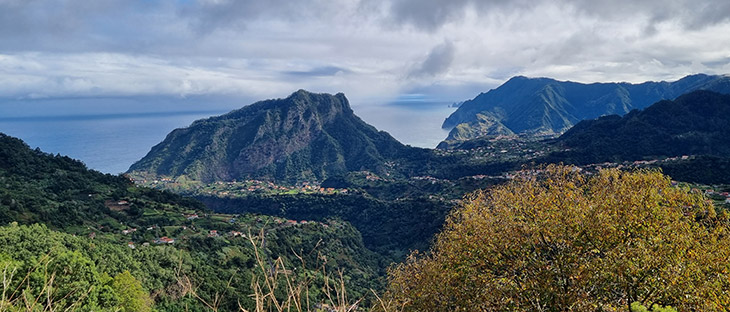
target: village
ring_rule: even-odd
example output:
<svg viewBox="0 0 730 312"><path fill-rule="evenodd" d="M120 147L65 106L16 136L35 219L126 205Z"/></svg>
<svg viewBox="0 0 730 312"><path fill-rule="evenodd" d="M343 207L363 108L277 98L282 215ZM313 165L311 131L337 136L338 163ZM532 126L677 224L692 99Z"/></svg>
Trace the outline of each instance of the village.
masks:
<svg viewBox="0 0 730 312"><path fill-rule="evenodd" d="M254 214L233 215L227 214L194 212L180 213L153 211L146 211L145 216L150 219L158 217L165 221L166 225L157 225L126 227L116 230L100 225L96 227L88 227L90 239L97 239L97 232L101 233L116 232L122 235L111 235L131 249L148 247L152 245L168 245L179 244L194 237L201 238L224 239L259 239L260 233L266 233L286 228L313 227L319 227L324 230L331 228L341 228L343 225L341 221L331 220L324 222L309 220L298 220ZM120 211L127 210L132 203L126 200L107 201L107 207Z"/></svg>
<svg viewBox="0 0 730 312"><path fill-rule="evenodd" d="M313 181L304 181L292 186L279 185L269 181L263 181L253 179L241 181L206 183L184 179L174 179L167 177L163 177L150 179L138 176L129 176L136 184L152 188L169 190L190 196L212 196L226 198L233 198L256 194L281 195L310 194L323 194L327 195L344 194L349 194L351 190L344 188L321 187L319 182Z"/></svg>

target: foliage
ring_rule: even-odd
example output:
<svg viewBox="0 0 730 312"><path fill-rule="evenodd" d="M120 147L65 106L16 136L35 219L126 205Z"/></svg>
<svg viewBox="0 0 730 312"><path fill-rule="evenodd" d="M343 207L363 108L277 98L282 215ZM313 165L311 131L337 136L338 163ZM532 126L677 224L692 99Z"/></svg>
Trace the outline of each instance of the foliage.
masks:
<svg viewBox="0 0 730 312"><path fill-rule="evenodd" d="M663 307L659 305L655 304L651 307L651 310L649 309L637 302L635 302L631 304L630 311L633 312L676 312L678 311L670 306Z"/></svg>
<svg viewBox="0 0 730 312"><path fill-rule="evenodd" d="M227 213L257 213L280 216L298 220L326 220L332 218L340 218L351 223L361 234L366 247L393 260L400 261L411 249L426 248L429 240L440 228L446 215L451 208L451 204L424 198L418 198L393 201L385 201L362 195L285 195L267 196L253 195L239 198L198 197L209 207L217 211Z"/></svg>
<svg viewBox="0 0 730 312"><path fill-rule="evenodd" d="M608 116L593 120L583 121L558 138L558 143L569 147L570 151L554 154L550 161L560 160L581 164L609 161L641 160L650 157L666 157L686 155L712 155L726 157L730 151L730 130L727 126L730 122L730 96L708 91L696 91L681 96L673 101L660 101L641 111L635 110L622 117Z"/></svg>
<svg viewBox="0 0 730 312"><path fill-rule="evenodd" d="M727 259L730 255L726 214L716 215L713 206L700 195L672 187L669 179L656 171L623 172L616 170L604 170L593 176L585 176L568 167L549 165L539 178L527 171L514 181L486 193L476 193L448 217L444 231L439 234L430 252L426 254L413 253L406 262L390 269L388 297L409 311L461 311L484 310L586 311L628 309L631 303L638 302L645 306L670 305L681 310L715 311L727 308L730 302Z"/></svg>
<svg viewBox="0 0 730 312"><path fill-rule="evenodd" d="M345 277L340 269L338 281L327 269L327 258L320 255L318 261L311 270L307 270L308 260L295 252L300 264L298 273L295 266L293 270L289 262L280 257L273 260L265 256L265 235L262 230L258 236L249 235L248 241L253 248L256 268L251 271L252 276L251 285L252 292L250 296L255 304L251 307L247 308L238 304L242 312L254 311L258 312L273 311L279 312L290 311L302 312L311 311L348 312L357 310L364 297L348 298L348 291L345 284ZM221 309L220 298L217 293L213 298L205 298L199 295L188 278L180 281L189 288L190 293L212 311L217 311Z"/></svg>
<svg viewBox="0 0 730 312"><path fill-rule="evenodd" d="M697 156L689 159L663 163L660 167L664 173L679 181L707 184L730 184L730 158L726 157L710 156Z"/></svg>
<svg viewBox="0 0 730 312"><path fill-rule="evenodd" d="M11 225L0 228L0 268L20 273L6 289L23 291L9 300L13 305L22 306L26 301L41 298L52 303L54 308L80 306L95 310L118 309L125 311L144 311L153 307L161 311L174 311L185 308L203 311L208 305L194 298L193 294L214 303L218 309L229 311L255 308L256 302L248 296L255 293L252 282L266 277L259 271L280 268L284 272L295 272L291 280L306 281L311 288L308 298L313 304L327 299L326 293L318 290L325 286L325 272L344 271L340 278L349 295L365 304L371 304L370 288L380 289L377 257L365 250L354 229L344 223L332 223L328 230L319 225L261 229L259 235L230 239L194 236L173 246L140 246L136 249L131 249L106 237L98 237L93 240L50 230L42 225ZM284 296L286 292L277 291L276 296ZM251 240L261 243L252 247ZM22 277L22 272L28 272L27 277ZM334 278L327 281L333 286Z"/></svg>
<svg viewBox="0 0 730 312"><path fill-rule="evenodd" d="M115 276L111 284L112 288L117 295L121 308L122 306L121 312L142 312L151 311L152 302L148 293L144 291L140 282L128 271L125 271Z"/></svg>
<svg viewBox="0 0 730 312"><path fill-rule="evenodd" d="M132 254L128 248L101 241L92 242L87 239L49 230L43 225L20 226L11 225L0 228L0 254L9 260L3 268L18 278L8 278L4 288L10 296L9 300L13 305L26 306L27 302L42 299L39 305L46 308L61 309L72 308L79 311L96 310L115 310L138 311L141 306L133 304L128 298L132 293L139 298L145 298L150 306L149 294L137 277L143 278L149 288L165 280L159 278L153 281L155 275L164 275L165 271L172 273L172 268L160 268L156 262L142 262L141 253ZM146 251L154 255L163 262L165 257L153 249ZM108 275L116 274L114 280ZM117 258L124 261L110 261ZM135 278L129 271L134 271Z"/></svg>

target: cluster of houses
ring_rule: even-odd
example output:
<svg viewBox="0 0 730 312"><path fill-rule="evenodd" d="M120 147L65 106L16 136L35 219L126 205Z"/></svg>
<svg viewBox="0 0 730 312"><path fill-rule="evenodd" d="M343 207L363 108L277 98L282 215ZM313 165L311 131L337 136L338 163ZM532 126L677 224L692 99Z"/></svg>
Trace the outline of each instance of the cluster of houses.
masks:
<svg viewBox="0 0 730 312"><path fill-rule="evenodd" d="M271 220L275 223L275 227L283 228L288 227L310 225L318 225L324 228L330 228L331 226L340 227L343 225L336 221L320 222L316 221L287 219L275 217L272 219L268 219L265 217L259 217L254 220L260 223L267 223ZM227 237L234 238L246 238L249 236L240 231L233 230L223 233L218 230L209 230L201 234L211 238ZM140 245L146 247L152 244L161 245L174 245L179 239L163 236L154 238L151 242L144 242ZM137 227L120 230L123 235L130 235L138 231ZM188 220L194 220L200 218L199 214L191 213L182 215ZM127 241L126 246L131 249L137 249L139 244L132 241ZM232 215L227 222L234 223L238 219L239 215ZM159 228L157 225L146 228L148 232ZM194 229L194 226L189 226L181 225L182 230L190 229ZM93 238L97 234L93 232L88 236Z"/></svg>
<svg viewBox="0 0 730 312"><path fill-rule="evenodd" d="M321 187L317 182L309 182L305 181L297 184L292 190L296 190L303 193L312 193L329 194L333 194L338 193L345 194L349 192L349 190L345 188L344 189L340 189L328 187L329 188Z"/></svg>
<svg viewBox="0 0 730 312"><path fill-rule="evenodd" d="M275 221L278 225L283 226L294 226L312 224L317 224L323 226L324 228L328 228L330 226L327 224L322 222L312 221L303 220L299 221L290 219L287 220L279 218L275 218Z"/></svg>
<svg viewBox="0 0 730 312"><path fill-rule="evenodd" d="M366 177L365 175L366 180L371 181L378 181L383 180L382 178L374 174L367 172Z"/></svg>
<svg viewBox="0 0 730 312"><path fill-rule="evenodd" d="M479 174L481 175L477 175L465 177L467 179L479 180L488 179L506 179L506 176L502 175L498 176L484 175Z"/></svg>
<svg viewBox="0 0 730 312"><path fill-rule="evenodd" d="M242 182L217 182L209 185L201 189L200 192L206 195L210 195L222 197L239 196L254 192L275 193L299 192L304 193L319 193L323 194L348 193L347 189L324 188L314 182L304 182L292 187L278 185L270 182L255 180L246 180Z"/></svg>
<svg viewBox="0 0 730 312"><path fill-rule="evenodd" d="M222 197L229 197L242 196L251 193L282 193L295 192L308 193L331 194L345 194L350 193L348 189L325 188L320 186L318 182L309 182L305 181L293 186L282 186L269 181L265 181L250 179L251 180L224 182L218 182L200 185L188 190L194 193ZM168 177L151 180L144 177L135 177L130 177L135 183L161 189L173 189L178 186L174 180ZM380 180L381 178L375 175L368 173L367 180Z"/></svg>
<svg viewBox="0 0 730 312"><path fill-rule="evenodd" d="M154 240L155 244L173 244L175 243L175 239L164 236L156 239Z"/></svg>
<svg viewBox="0 0 730 312"><path fill-rule="evenodd" d="M671 157L662 159L642 160L638 160L633 162L633 165L636 166L647 165L651 165L660 162L669 162L681 160L687 160L691 158L690 156L686 155L681 155L683 156Z"/></svg>
<svg viewBox="0 0 730 312"><path fill-rule="evenodd" d="M136 247L135 243L130 241L130 242L127 243L127 246L131 249L136 249ZM144 242L142 245L145 247L149 246L151 244L147 242Z"/></svg>
<svg viewBox="0 0 730 312"><path fill-rule="evenodd" d="M247 235L239 231L231 231L224 235L220 234L217 230L210 230L207 235L207 237L220 237L224 236L233 237L240 237L245 238ZM176 240L175 238L171 238L166 236L162 236L153 240L154 244L161 245L171 244L175 244ZM136 249L136 244L130 241L127 244L128 247L132 249ZM145 246L149 246L151 244L146 242L141 245Z"/></svg>
<svg viewBox="0 0 730 312"><path fill-rule="evenodd" d="M710 189L708 189L703 193L707 196L721 196L725 198L725 201L723 201L727 204L730 204L730 192L715 192L717 191Z"/></svg>

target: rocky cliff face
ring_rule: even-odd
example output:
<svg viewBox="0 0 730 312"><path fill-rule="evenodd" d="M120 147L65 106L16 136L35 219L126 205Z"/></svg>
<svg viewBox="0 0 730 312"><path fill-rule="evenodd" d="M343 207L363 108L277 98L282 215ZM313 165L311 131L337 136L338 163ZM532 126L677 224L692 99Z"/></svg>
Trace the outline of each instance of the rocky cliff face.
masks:
<svg viewBox="0 0 730 312"><path fill-rule="evenodd" d="M388 170L386 162L408 151L409 147L404 146L385 132L380 131L367 124L354 114L345 95L314 94L301 90L284 99L261 101L224 115L196 121L189 128L177 129L170 133L163 142L157 145L142 159L131 166L130 171L143 172L157 175L182 176L207 182L254 178L291 182L310 180L322 180L330 176L343 174L349 171L364 170L383 172Z"/></svg>

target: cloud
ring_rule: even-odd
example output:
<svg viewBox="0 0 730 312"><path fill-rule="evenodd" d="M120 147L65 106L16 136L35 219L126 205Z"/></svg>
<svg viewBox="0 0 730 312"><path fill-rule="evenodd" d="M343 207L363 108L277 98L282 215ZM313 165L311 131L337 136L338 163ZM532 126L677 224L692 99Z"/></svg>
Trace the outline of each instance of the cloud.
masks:
<svg viewBox="0 0 730 312"><path fill-rule="evenodd" d="M426 59L410 72L408 76L412 78L424 77L434 77L447 72L450 66L454 62L455 52L455 47L453 43L449 41L447 41L432 48Z"/></svg>
<svg viewBox="0 0 730 312"><path fill-rule="evenodd" d="M543 76L582 81L618 81L669 80L697 72L724 74L730 71L730 2L722 0L695 1L631 0L602 1L582 0L311 0L173 0L0 0L0 82L4 96L17 98L71 96L175 95L188 96L208 94L243 95L259 98L278 96L303 88L320 92L344 92L356 102L388 101L403 92L434 90L455 97L474 97L467 93L482 86L484 92L514 75Z"/></svg>
<svg viewBox="0 0 730 312"><path fill-rule="evenodd" d="M179 17L187 20L192 31L204 35L217 31L239 31L247 29L248 25L264 20L271 21L283 21L289 24L308 23L319 21L330 21L339 17L342 12L346 12L356 5L358 0L340 0L336 1L322 0L291 1L287 0L248 0L244 1L232 0L199 0L178 9Z"/></svg>
<svg viewBox="0 0 730 312"><path fill-rule="evenodd" d="M334 76L338 74L343 74L350 73L350 70L341 67L335 66L323 66L317 67L307 70L299 71L285 71L284 73L285 75L301 77L321 77Z"/></svg>
<svg viewBox="0 0 730 312"><path fill-rule="evenodd" d="M393 18L400 23L409 24L421 29L432 31L439 28L446 23L463 17L468 6L473 5L472 1L466 0L453 0L449 1L431 0L396 0L390 2L390 10Z"/></svg>
<svg viewBox="0 0 730 312"><path fill-rule="evenodd" d="M403 26L410 26L423 31L433 32L451 23L457 23L468 16L470 12L482 19L490 19L500 15L506 15L534 10L546 4L550 4L567 10L574 9L579 14L590 15L604 20L609 19L619 20L629 18L639 18L644 19L648 22L647 29L654 29L654 24L671 21L676 21L686 29L695 30L730 21L730 3L726 1L711 1L699 2L691 0L679 0L675 1L653 0L636 1L632 0L601 1L587 0L453 0L449 1L433 0L391 0L387 1L371 0L364 0L362 5L368 7L379 6L385 13L385 17L393 23Z"/></svg>

